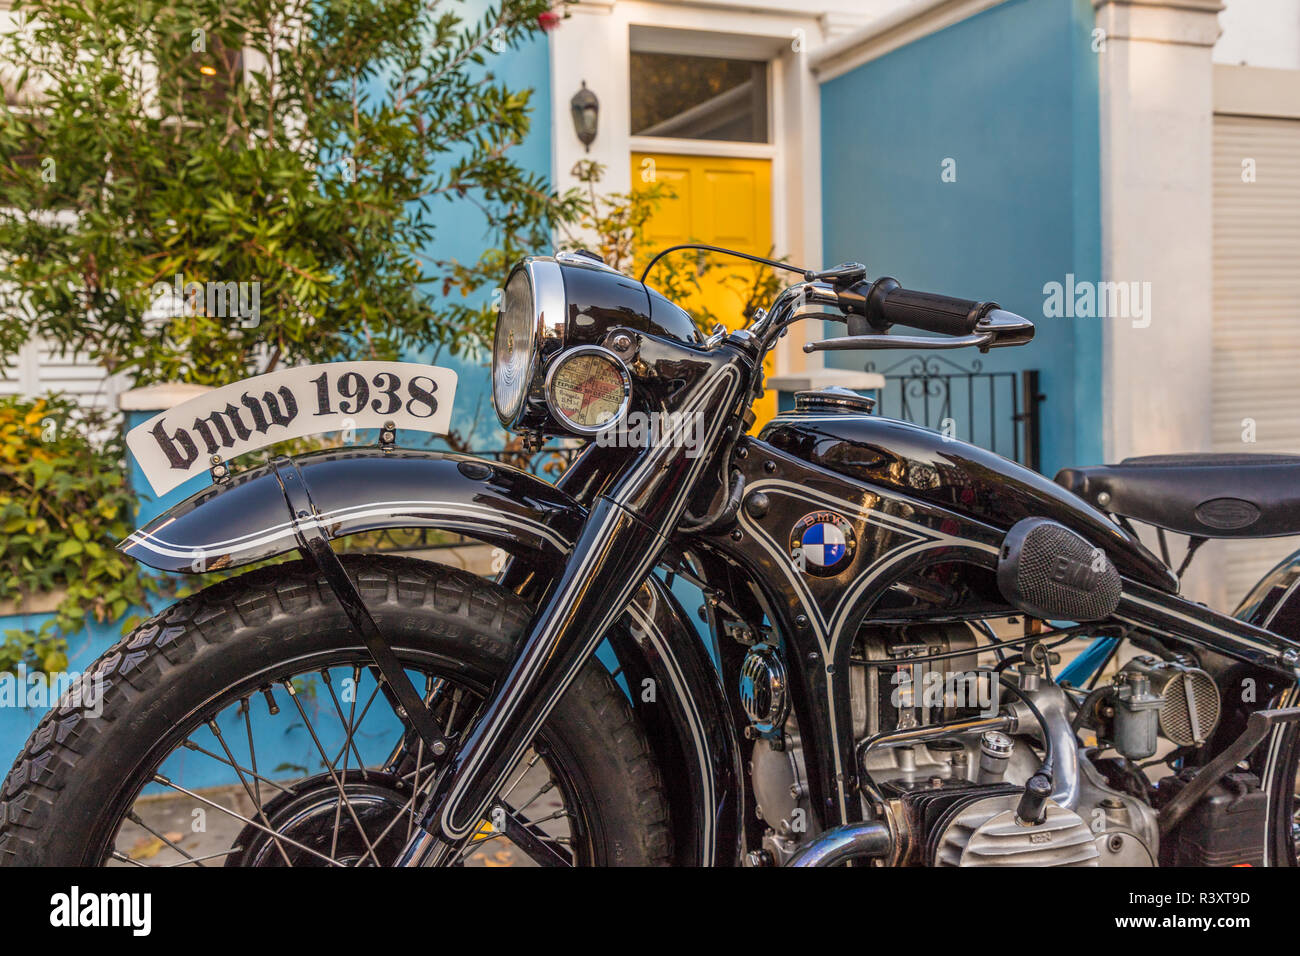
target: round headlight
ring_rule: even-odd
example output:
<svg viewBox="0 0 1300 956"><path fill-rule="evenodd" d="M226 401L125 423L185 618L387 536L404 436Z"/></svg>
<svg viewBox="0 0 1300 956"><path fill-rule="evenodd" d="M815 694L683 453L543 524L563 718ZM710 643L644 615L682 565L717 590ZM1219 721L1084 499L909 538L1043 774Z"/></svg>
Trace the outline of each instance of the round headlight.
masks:
<svg viewBox="0 0 1300 956"><path fill-rule="evenodd" d="M496 326L493 353L493 400L499 418L508 428L517 421L522 411L533 372L534 358L537 346L537 329L532 292L526 270L516 269L506 284Z"/></svg>
<svg viewBox="0 0 1300 956"><path fill-rule="evenodd" d="M492 368L493 402L502 425L508 429L536 426L528 410L543 403L540 371L543 349L546 355L553 354L563 346L566 301L564 280L556 260L545 258L530 258L522 261L510 274L503 293L495 331ZM544 419L544 407L537 412Z"/></svg>
<svg viewBox="0 0 1300 956"><path fill-rule="evenodd" d="M546 399L552 413L561 425L581 435L593 435L618 423L626 415L631 389L630 375L624 364L613 352L598 346L584 346L572 350L554 361L546 377Z"/></svg>

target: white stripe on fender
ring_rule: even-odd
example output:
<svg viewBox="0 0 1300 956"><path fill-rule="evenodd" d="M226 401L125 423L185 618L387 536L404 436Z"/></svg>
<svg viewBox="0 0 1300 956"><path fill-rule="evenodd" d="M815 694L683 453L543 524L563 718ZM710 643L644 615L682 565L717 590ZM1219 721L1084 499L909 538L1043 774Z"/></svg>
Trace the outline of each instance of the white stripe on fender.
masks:
<svg viewBox="0 0 1300 956"><path fill-rule="evenodd" d="M341 521L406 514L436 517L443 516L464 518L467 513L476 517L494 518L500 524L529 531L563 551L568 549L569 543L548 526L528 518L510 515L489 507L461 501L444 500L416 501L371 502L333 510L299 522L303 528L327 528ZM235 555L260 548L282 539L293 539L295 534L292 522L285 523L230 539L198 545L192 545L173 542L141 530L132 533L126 540L162 556L186 559L223 554Z"/></svg>

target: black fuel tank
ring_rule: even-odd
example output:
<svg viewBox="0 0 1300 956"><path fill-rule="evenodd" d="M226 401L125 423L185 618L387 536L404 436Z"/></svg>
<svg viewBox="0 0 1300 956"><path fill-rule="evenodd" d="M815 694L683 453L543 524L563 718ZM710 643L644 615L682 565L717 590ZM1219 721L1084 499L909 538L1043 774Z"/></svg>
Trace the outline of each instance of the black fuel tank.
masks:
<svg viewBox="0 0 1300 956"><path fill-rule="evenodd" d="M1005 530L1026 517L1046 517L1062 523L1104 549L1121 574L1166 591L1177 591L1177 579L1144 545L1083 500L1043 476L994 453L913 424L861 413L815 411L782 413L762 430L760 439L789 454L852 479L898 491Z"/></svg>

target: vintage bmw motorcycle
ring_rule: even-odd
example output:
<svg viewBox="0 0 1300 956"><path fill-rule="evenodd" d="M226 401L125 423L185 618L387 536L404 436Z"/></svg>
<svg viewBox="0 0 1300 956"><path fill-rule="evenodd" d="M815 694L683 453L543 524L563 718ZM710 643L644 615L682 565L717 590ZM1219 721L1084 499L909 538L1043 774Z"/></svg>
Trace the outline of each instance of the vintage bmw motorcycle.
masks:
<svg viewBox="0 0 1300 956"><path fill-rule="evenodd" d="M588 441L556 484L493 461L396 447L397 429L446 430L456 377L445 369L395 363L357 363L282 371L216 390L140 425L129 438L139 463L159 491L209 470L214 482L124 541L125 553L166 572L222 571L297 551L300 558L232 576L164 610L106 653L80 682L102 686L97 716L68 697L39 724L3 786L0 856L7 864L458 865L508 852L543 865L1200 865L1295 864L1300 555L1271 572L1229 617L1178 596L1179 575L1138 541L1133 521L1203 539L1300 533L1300 458L1170 456L1062 471L1056 483L982 449L910 424L876 417L866 398L836 389L800 393L796 406L750 436L764 358L791 324L806 319L845 321L848 335L808 344L807 350L997 348L1029 342L1033 324L992 304L909 291L855 263L805 275L744 329L702 337L681 307L586 253L524 260L504 287L492 365L494 408L508 430ZM491 544L500 560L493 579L413 557L336 553L336 538L391 528L437 528ZM251 447L340 425L381 428L378 445L317 453L234 474L228 461ZM157 817L168 795L210 820L202 842ZM674 591L684 580L699 588L711 641L703 641ZM1091 639L1063 669L1059 645Z"/></svg>

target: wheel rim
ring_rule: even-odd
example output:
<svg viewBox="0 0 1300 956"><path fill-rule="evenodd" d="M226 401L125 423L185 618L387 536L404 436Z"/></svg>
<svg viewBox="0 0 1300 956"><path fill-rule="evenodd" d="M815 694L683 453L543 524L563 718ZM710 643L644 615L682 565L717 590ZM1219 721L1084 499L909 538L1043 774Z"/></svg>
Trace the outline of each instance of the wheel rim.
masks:
<svg viewBox="0 0 1300 956"><path fill-rule="evenodd" d="M87 858L103 864L131 866L312 865L391 865L414 830L416 813L437 769L411 730L397 720L369 669L364 650L346 647L276 664L215 694L180 721L127 776L118 799L96 826ZM506 778L491 812L455 861L461 865L582 865L592 861L591 829L583 813L575 761L543 735L534 740ZM413 683L420 688L443 733L455 742L476 719L485 691L459 672L453 680L444 661L407 650L399 653ZM285 760L286 753L304 753L302 760Z"/></svg>

